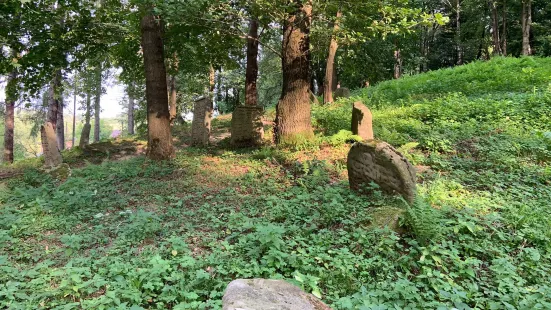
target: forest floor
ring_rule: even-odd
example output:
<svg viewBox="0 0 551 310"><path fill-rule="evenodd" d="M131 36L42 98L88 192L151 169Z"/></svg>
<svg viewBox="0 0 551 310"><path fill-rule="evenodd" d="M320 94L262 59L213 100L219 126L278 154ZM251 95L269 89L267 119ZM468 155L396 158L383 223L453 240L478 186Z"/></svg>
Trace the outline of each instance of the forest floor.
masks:
<svg viewBox="0 0 551 310"><path fill-rule="evenodd" d="M214 145L206 148L188 147L187 127L175 128L174 135L178 150L174 161L151 162L143 156L145 142L132 139L102 142L85 151L75 149L64 152L64 160L72 167L70 176L57 179L39 169L40 161L18 162L12 172L22 173L3 180L0 191L0 309L219 309L225 285L235 278L284 278L315 294L336 309L551 309L551 104L551 59L500 59L390 81L353 93L353 97L325 106L314 106L312 111L317 140L292 148L278 148L269 144L270 130L266 128L267 145L257 149L234 149L229 146L227 132L231 117L223 115L213 122ZM396 146L419 169L418 198L414 206L380 193L364 197L348 190L346 167L352 101L361 100L373 110L375 136Z"/></svg>

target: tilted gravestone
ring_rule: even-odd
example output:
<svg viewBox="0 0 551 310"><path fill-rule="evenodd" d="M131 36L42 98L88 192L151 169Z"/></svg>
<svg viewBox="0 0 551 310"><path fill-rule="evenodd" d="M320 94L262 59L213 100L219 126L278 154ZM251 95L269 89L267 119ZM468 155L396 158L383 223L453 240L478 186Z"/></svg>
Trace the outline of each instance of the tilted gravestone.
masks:
<svg viewBox="0 0 551 310"><path fill-rule="evenodd" d="M336 100L340 98L348 98L351 96L350 91L348 88L344 87L340 87L335 90L333 94L334 99Z"/></svg>
<svg viewBox="0 0 551 310"><path fill-rule="evenodd" d="M310 96L310 103L315 105L319 105L320 104L318 99L316 95L310 90L309 92Z"/></svg>
<svg viewBox="0 0 551 310"><path fill-rule="evenodd" d="M56 167L62 163L62 157L58 147L56 131L55 131L53 126L51 122L47 122L41 126L41 132L42 148L44 156L45 161L45 165L49 167Z"/></svg>
<svg viewBox="0 0 551 310"><path fill-rule="evenodd" d="M234 146L257 146L262 144L264 133L262 118L263 114L263 108L256 106L237 106L232 115L231 128L231 138L230 143Z"/></svg>
<svg viewBox="0 0 551 310"><path fill-rule="evenodd" d="M89 140L91 128L91 124L84 124L81 134L79 145L79 147L83 148L89 144Z"/></svg>
<svg viewBox="0 0 551 310"><path fill-rule="evenodd" d="M408 202L413 203L416 192L416 173L414 168L408 160L388 143L382 141L373 140L366 142L358 142L354 144L348 154L347 163L349 182L352 189L356 190L373 182L377 184L383 191L392 194L398 193L404 197Z"/></svg>
<svg viewBox="0 0 551 310"><path fill-rule="evenodd" d="M306 293L298 287L281 280L255 279L240 279L232 281L227 287L223 299L223 310L274 310L278 309L293 310L331 310L331 308L323 303L323 302L311 294Z"/></svg>
<svg viewBox="0 0 551 310"><path fill-rule="evenodd" d="M372 126L372 114L370 110L365 105L358 101L353 104L352 117L352 133L359 136L364 140L370 140L374 139L373 131Z"/></svg>
<svg viewBox="0 0 551 310"><path fill-rule="evenodd" d="M213 107L211 100L207 97L202 97L194 102L193 116L191 136L191 144L195 146L204 146L208 145L210 136L212 115Z"/></svg>

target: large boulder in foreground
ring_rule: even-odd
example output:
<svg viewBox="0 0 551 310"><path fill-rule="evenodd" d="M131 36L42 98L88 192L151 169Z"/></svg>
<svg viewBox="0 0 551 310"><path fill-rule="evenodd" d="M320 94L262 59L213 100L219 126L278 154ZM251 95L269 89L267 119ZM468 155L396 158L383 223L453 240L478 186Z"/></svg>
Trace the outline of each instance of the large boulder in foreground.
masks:
<svg viewBox="0 0 551 310"><path fill-rule="evenodd" d="M226 289L223 299L223 310L321 310L332 310L326 305L316 297L303 291L299 288L282 280L254 279L239 279L231 282Z"/></svg>
<svg viewBox="0 0 551 310"><path fill-rule="evenodd" d="M382 141L373 140L366 142L358 142L354 144L348 154L347 163L349 182L352 189L356 190L369 185L372 182L376 183L384 192L391 194L400 194L410 203L414 202L416 191L416 173L414 168L408 160L388 143Z"/></svg>

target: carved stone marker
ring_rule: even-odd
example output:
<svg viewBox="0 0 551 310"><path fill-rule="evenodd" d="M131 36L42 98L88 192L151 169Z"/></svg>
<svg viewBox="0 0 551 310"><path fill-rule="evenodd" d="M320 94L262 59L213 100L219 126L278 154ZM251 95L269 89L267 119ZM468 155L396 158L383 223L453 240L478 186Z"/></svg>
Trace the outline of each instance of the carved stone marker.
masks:
<svg viewBox="0 0 551 310"><path fill-rule="evenodd" d="M340 87L335 90L333 96L335 101L336 100L340 98L349 98L351 94L349 89L345 87Z"/></svg>
<svg viewBox="0 0 551 310"><path fill-rule="evenodd" d="M79 145L79 147L83 148L89 144L89 139L91 128L91 124L84 124L81 135Z"/></svg>
<svg viewBox="0 0 551 310"><path fill-rule="evenodd" d="M332 310L326 305L320 300L314 296L303 291L298 287L281 280L253 279L239 279L231 282L226 289L223 299L223 310L277 310L281 309L288 310Z"/></svg>
<svg viewBox="0 0 551 310"><path fill-rule="evenodd" d="M208 97L202 97L194 102L193 116L191 136L191 144L195 146L204 146L208 145L210 136L212 115L213 107L212 103Z"/></svg>
<svg viewBox="0 0 551 310"><path fill-rule="evenodd" d="M372 126L372 114L370 110L365 105L358 101L353 104L352 117L352 133L359 136L364 140L370 140L374 139L373 131Z"/></svg>
<svg viewBox="0 0 551 310"><path fill-rule="evenodd" d="M42 147L45 161L45 165L49 167L56 167L62 163L62 157L58 148L57 139L56 133L51 122L47 122L41 126L41 133Z"/></svg>
<svg viewBox="0 0 551 310"><path fill-rule="evenodd" d="M261 145L264 135L264 130L262 121L263 111L263 107L251 106L237 106L232 115L231 128L231 145L238 146L256 146Z"/></svg>
<svg viewBox="0 0 551 310"><path fill-rule="evenodd" d="M356 190L363 186L368 185L372 182L378 184L383 191L392 194L397 193L403 196L408 202L413 203L416 192L416 173L414 168L408 160L388 143L382 141L372 140L366 143L358 142L354 144L348 154L347 163L349 182L352 189Z"/></svg>

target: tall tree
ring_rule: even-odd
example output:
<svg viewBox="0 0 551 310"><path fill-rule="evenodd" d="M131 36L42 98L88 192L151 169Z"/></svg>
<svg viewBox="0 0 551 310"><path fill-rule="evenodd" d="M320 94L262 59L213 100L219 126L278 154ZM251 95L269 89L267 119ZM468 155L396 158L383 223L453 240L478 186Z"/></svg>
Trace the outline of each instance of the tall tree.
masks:
<svg viewBox="0 0 551 310"><path fill-rule="evenodd" d="M85 105L85 123L82 130L80 140L78 145L82 148L89 144L90 139L91 123L91 101L90 94L88 93L86 94Z"/></svg>
<svg viewBox="0 0 551 310"><path fill-rule="evenodd" d="M331 36L329 50L326 63L326 68L325 73L323 91L324 89L323 98L324 103L333 103L333 84L336 84L335 59L336 54L338 46L336 34L339 28L339 20L342 15L340 7L336 15L336 19L333 26L333 32Z"/></svg>
<svg viewBox="0 0 551 310"><path fill-rule="evenodd" d="M522 18L521 24L522 28L522 55L531 55L532 53L530 42L530 33L532 22L532 0L522 0L522 14L521 18Z"/></svg>
<svg viewBox="0 0 551 310"><path fill-rule="evenodd" d="M259 24L256 19L252 18L249 24L249 34L247 38L247 63L246 68L245 91L245 105L254 106L258 105L257 79L258 75L258 51L259 47L258 38L258 28Z"/></svg>
<svg viewBox="0 0 551 310"><path fill-rule="evenodd" d="M14 140L15 108L16 98L17 70L15 66L14 66L9 74L5 91L6 91L5 102L4 143L4 154L3 158L4 162L13 163L14 159ZM12 56L16 56L15 50L12 48Z"/></svg>
<svg viewBox="0 0 551 310"><path fill-rule="evenodd" d="M64 113L64 106L63 97L59 96L58 104L57 121L56 129L57 137L58 148L61 150L65 150L65 134Z"/></svg>
<svg viewBox="0 0 551 310"><path fill-rule="evenodd" d="M100 61L96 66L95 70L96 74L95 76L96 80L94 102L94 142L100 142L100 118L101 106L102 84L102 65Z"/></svg>
<svg viewBox="0 0 551 310"><path fill-rule="evenodd" d="M135 104L134 100L135 96L134 92L134 84L132 83L131 82L127 89L128 99L128 115L127 120L128 134L130 135L134 135L134 112Z"/></svg>
<svg viewBox="0 0 551 310"><path fill-rule="evenodd" d="M75 145L75 136L76 136L75 132L76 126L76 122L77 96L77 89L78 83L77 85L76 73L73 82L74 82L73 99L73 110L72 129L72 140L71 147L74 147Z"/></svg>
<svg viewBox="0 0 551 310"><path fill-rule="evenodd" d="M492 31L493 53L495 55L500 55L502 54L501 47L500 35L499 22L498 5L497 0L490 0L488 1L490 8L492 26L491 24Z"/></svg>
<svg viewBox="0 0 551 310"><path fill-rule="evenodd" d="M311 124L310 87L310 52L309 39L312 9L312 1L308 0L302 4L292 2L293 7L293 11L286 19L283 24L282 59L283 87L281 96L276 107L275 134L275 141L279 144L295 144L313 137L313 130Z"/></svg>
<svg viewBox="0 0 551 310"><path fill-rule="evenodd" d="M172 142L170 119L170 115L168 107L168 101L166 71L164 60L164 50L162 38L163 31L161 21L156 19L149 8L143 16L140 23L144 63L146 83L147 116L148 124L148 147L147 154L149 158L159 160L168 159L172 157L174 153Z"/></svg>

